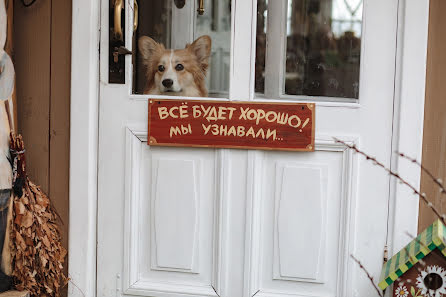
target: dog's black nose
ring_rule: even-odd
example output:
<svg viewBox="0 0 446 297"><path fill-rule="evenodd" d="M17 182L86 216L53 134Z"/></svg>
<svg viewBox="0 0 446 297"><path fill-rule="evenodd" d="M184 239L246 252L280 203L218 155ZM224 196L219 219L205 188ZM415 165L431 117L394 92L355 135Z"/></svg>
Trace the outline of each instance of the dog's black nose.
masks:
<svg viewBox="0 0 446 297"><path fill-rule="evenodd" d="M163 87L164 85L167 89L168 88L172 87L173 83L173 80L171 79L165 79L162 81Z"/></svg>

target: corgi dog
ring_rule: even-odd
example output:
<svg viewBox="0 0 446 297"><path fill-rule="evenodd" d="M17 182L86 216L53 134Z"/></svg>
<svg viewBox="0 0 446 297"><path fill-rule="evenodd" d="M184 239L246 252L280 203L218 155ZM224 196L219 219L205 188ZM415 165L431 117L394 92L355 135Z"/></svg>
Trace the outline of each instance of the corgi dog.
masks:
<svg viewBox="0 0 446 297"><path fill-rule="evenodd" d="M209 60L211 52L211 38L206 35L198 38L191 44L187 44L185 48L177 50L169 49L165 49L164 45L155 42L152 38L145 36L139 38L138 45L139 51L141 55L143 64L146 68L146 85L144 94L185 96L196 97L207 97L208 91L205 82L206 73L209 66Z"/></svg>

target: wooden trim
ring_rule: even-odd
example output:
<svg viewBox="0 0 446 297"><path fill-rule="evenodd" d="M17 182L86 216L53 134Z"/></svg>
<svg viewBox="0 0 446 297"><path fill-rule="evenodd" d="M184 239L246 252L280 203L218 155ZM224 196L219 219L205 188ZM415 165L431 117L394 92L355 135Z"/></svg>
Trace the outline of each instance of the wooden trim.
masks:
<svg viewBox="0 0 446 297"><path fill-rule="evenodd" d="M97 216L97 161L98 139L98 121L99 113L98 109L99 89L99 47L100 1L79 0L73 1L72 32L71 92L70 127L70 190L69 259L69 275L71 279L69 286L69 297L96 296L96 238Z"/></svg>
<svg viewBox="0 0 446 297"><path fill-rule="evenodd" d="M254 79L255 55L252 54L255 52L255 26L250 25L256 21L256 6L257 0L246 0L242 1L232 0L231 31L231 41L232 45L230 59L230 82L229 98L232 100L252 100L254 89Z"/></svg>
<svg viewBox="0 0 446 297"><path fill-rule="evenodd" d="M430 169L435 176L446 182L446 102L445 98L446 90L446 85L443 80L446 75L446 37L444 33L444 28L446 28L446 19L443 14L446 10L446 1L442 0L431 0L427 64L426 102L425 106L424 129L423 152L422 164L426 167ZM441 213L444 213L446 208L445 196L439 192L438 188L430 178L426 174L422 174L421 179L421 191L425 193L432 203L439 209ZM419 217L419 230L420 232L430 225L436 218L431 210L421 203Z"/></svg>
<svg viewBox="0 0 446 297"><path fill-rule="evenodd" d="M396 171L418 189L420 184L420 170L408 161L399 159L397 152L403 152L420 160L422 150L423 118L426 72L427 39L429 15L429 1L405 0L399 1L398 33L397 40L395 91L392 149L392 157L391 168ZM394 227L389 229L388 240L391 254L398 251L412 239L406 233L417 235L418 215L418 199L408 188L392 179L390 187L389 214L389 225Z"/></svg>

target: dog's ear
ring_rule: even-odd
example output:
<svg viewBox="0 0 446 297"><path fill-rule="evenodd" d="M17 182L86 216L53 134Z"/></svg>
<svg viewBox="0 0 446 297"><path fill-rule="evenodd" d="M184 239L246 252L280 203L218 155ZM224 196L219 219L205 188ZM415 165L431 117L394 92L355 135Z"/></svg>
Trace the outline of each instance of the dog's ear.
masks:
<svg viewBox="0 0 446 297"><path fill-rule="evenodd" d="M143 36L139 38L138 45L139 51L142 57L142 63L148 67L152 67L153 62L165 49L163 45L158 43L151 38L146 36Z"/></svg>
<svg viewBox="0 0 446 297"><path fill-rule="evenodd" d="M185 47L192 51L197 58L198 61L203 72L206 73L206 71L209 65L209 59L211 52L211 46L212 42L210 37L208 35L204 35L195 40L191 45L188 45Z"/></svg>

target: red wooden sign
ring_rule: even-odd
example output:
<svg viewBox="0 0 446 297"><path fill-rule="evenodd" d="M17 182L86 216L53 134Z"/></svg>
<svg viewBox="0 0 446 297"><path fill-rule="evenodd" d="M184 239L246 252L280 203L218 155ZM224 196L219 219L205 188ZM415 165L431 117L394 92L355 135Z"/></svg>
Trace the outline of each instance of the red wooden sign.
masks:
<svg viewBox="0 0 446 297"><path fill-rule="evenodd" d="M283 103L251 102L217 101L173 100L159 100L149 99L148 124L148 144L162 146L214 147L219 148L259 149L270 150L303 151L314 151L315 104L311 103Z"/></svg>

